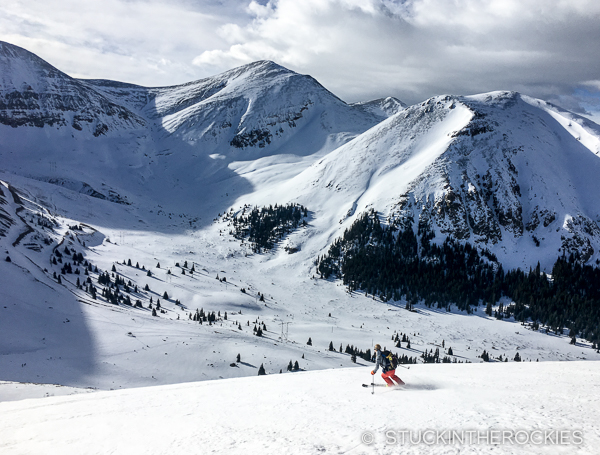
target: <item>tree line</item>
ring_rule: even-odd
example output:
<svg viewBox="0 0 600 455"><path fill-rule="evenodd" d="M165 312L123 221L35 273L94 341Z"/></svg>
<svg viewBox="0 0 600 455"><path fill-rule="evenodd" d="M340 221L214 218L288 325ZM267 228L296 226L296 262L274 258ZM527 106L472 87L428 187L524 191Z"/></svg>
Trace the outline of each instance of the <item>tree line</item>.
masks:
<svg viewBox="0 0 600 455"><path fill-rule="evenodd" d="M540 323L559 333L568 327L571 336L580 336L596 343L600 338L600 269L584 264L575 256L559 257L552 268L551 279L541 270L539 263L527 273L519 269L505 271L494 255L486 249L480 250L468 243L462 243L448 236L440 246L432 242L435 234L426 223L419 222L416 235L411 224L383 226L376 211L372 210L359 217L330 247L327 253L314 261L320 277L326 279L332 276L342 279L350 292L359 291L385 301L406 299L406 307L410 310L414 304L421 301L426 305L449 309L453 305L470 314L479 305L485 306L487 314L492 315L492 309L504 295L514 303L496 310L496 318L513 317L522 322L531 320L534 325Z"/></svg>

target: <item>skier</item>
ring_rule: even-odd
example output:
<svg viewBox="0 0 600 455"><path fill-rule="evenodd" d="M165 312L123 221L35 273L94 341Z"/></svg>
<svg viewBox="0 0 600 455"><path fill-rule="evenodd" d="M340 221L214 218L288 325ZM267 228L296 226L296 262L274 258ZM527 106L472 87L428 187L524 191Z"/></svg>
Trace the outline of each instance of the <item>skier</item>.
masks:
<svg viewBox="0 0 600 455"><path fill-rule="evenodd" d="M391 354L387 351L384 351L383 356L382 353L380 344L376 344L374 348L376 357L376 364L375 368L371 373L373 376L377 371L380 365L383 371L381 376L387 384L388 387L400 386L405 384L395 373L395 369L391 363L388 359L388 354ZM393 381L397 381L396 385Z"/></svg>

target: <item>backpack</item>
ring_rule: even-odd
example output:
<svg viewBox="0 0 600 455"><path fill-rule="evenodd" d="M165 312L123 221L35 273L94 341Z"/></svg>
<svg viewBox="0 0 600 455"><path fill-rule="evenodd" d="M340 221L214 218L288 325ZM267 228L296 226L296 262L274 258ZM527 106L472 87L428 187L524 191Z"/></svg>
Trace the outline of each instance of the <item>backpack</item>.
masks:
<svg viewBox="0 0 600 455"><path fill-rule="evenodd" d="M397 355L389 351L386 350L382 352L382 355L385 365L384 367L386 371L392 370L396 369L399 363L399 359L398 359Z"/></svg>

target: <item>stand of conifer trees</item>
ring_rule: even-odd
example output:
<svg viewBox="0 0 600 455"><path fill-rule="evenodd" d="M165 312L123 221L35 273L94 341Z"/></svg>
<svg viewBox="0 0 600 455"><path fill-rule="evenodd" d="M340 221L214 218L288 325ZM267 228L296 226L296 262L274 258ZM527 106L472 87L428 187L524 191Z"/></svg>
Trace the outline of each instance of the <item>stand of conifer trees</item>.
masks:
<svg viewBox="0 0 600 455"><path fill-rule="evenodd" d="M259 253L264 250L272 249L276 243L289 233L301 225L306 225L304 218L308 217L308 213L307 208L298 204L277 205L260 208L255 207L246 214L246 212L238 216L234 216L231 220L233 228L231 232L235 237L241 240L246 239L252 244L252 248L254 252Z"/></svg>
<svg viewBox="0 0 600 455"><path fill-rule="evenodd" d="M539 264L527 274L519 269L505 272L495 256L487 250L479 250L468 243L461 243L449 236L440 246L430 241L436 236L426 224L420 222L416 235L410 222L403 227L397 225L383 226L376 212L372 210L364 214L331 245L327 254L316 259L317 270L322 278L339 277L351 292L360 290L368 295L377 296L384 301L406 299L408 309L421 300L428 306L436 305L440 308L448 308L454 304L460 309L469 313L480 304L487 306L486 312L491 315L491 308L503 295L508 297L515 303L496 311L496 318L513 317L522 322L532 319L535 328L540 322L559 334L563 328L570 328L570 336L579 336L597 343L600 338L600 269L581 264L576 256L558 258L552 270L552 281L540 269Z"/></svg>

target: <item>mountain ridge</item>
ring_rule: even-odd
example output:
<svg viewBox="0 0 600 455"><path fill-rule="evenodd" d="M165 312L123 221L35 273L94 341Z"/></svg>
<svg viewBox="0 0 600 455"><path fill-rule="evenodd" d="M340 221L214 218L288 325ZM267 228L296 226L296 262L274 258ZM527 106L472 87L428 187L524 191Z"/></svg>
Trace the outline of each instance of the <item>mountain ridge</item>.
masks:
<svg viewBox="0 0 600 455"><path fill-rule="evenodd" d="M88 135L70 152L64 152L82 139L59 128L57 141L46 141L44 147L55 147L51 160L73 156L74 162L95 159L95 148L108 149L109 161L122 169L122 177L110 180L86 169L86 180L72 179L78 167L66 168L61 175L51 175L31 147L36 144L35 131L13 127L5 133L4 153L19 151L21 140L28 150L17 159L21 166L28 154L35 178L102 195L97 189L106 186L123 201L151 176L187 182L200 179L217 185L225 179L240 178L252 187L255 197L231 188L233 200L260 200L260 194L281 194L279 203L299 201L315 210L320 229L328 234L322 250L340 230L363 212L375 208L388 222L403 223L411 219L416 233L419 222L428 224L442 242L446 235L492 248L507 260L516 256L523 265L529 255L543 255L545 264L561 254L579 253L585 262L597 257L600 246L600 208L590 194L600 190L592 175L599 170L600 126L539 100L508 91L461 97L444 94L409 107L393 97L347 105L309 76L297 74L271 61L256 61L217 75L177 86L151 88L105 80L74 80L24 49L2 43L4 72L2 90L4 97L31 76L49 93L80 93L87 88L90 95L103 100L94 106L119 106L139 121L124 126L124 134L112 131L116 143L104 143L105 130ZM22 110L4 110L22 123L29 108L34 116L20 128L33 127L40 109L26 105ZM133 168L139 182L119 189L128 167ZM57 112L63 129L68 124L61 112L70 112L71 105L57 109L49 105L47 112ZM321 202L315 191L331 194L329 204ZM78 106L85 110L86 96L79 96ZM102 130L107 124L94 120ZM584 183L590 190L577 188Z"/></svg>
<svg viewBox="0 0 600 455"><path fill-rule="evenodd" d="M87 90L82 84L26 50L0 41L0 64L2 68L0 100L0 123L13 127L24 126L42 127L46 125L63 127L69 125L75 130L80 131L84 129L97 137L111 131L145 126L145 122L138 116L123 106L113 103L98 92Z"/></svg>
<svg viewBox="0 0 600 455"><path fill-rule="evenodd" d="M543 249L544 265L549 266L561 254L581 254L583 262L590 260L600 250L599 235L600 207L593 197L600 189L594 175L600 172L600 162L596 153L585 146L554 117L544 109L537 109L537 101L514 92L495 92L471 97L438 96L406 109L333 152L296 177L295 193L304 194L316 187L332 195L331 213L336 206L337 219L344 225L371 208L375 208L388 223L405 223L408 219L417 233L419 224L426 223L438 235L435 241L440 243L448 235L490 248L503 258L520 257L511 266L525 266L528 256L538 257ZM465 115L444 127L444 120L461 109ZM310 207L309 196L301 196L297 201ZM533 124L539 129L534 136L526 132ZM523 244L518 243L524 238L529 239ZM520 171L528 177L519 176Z"/></svg>

